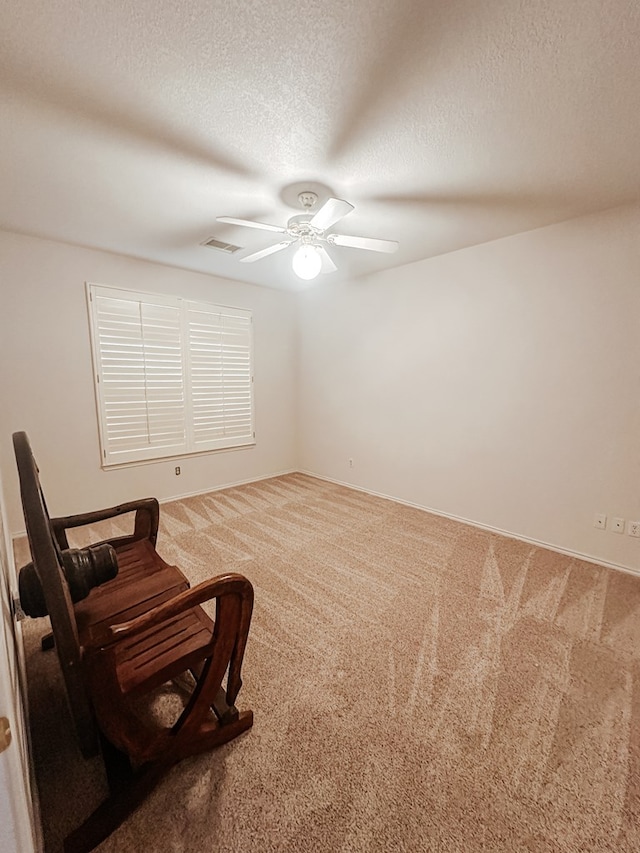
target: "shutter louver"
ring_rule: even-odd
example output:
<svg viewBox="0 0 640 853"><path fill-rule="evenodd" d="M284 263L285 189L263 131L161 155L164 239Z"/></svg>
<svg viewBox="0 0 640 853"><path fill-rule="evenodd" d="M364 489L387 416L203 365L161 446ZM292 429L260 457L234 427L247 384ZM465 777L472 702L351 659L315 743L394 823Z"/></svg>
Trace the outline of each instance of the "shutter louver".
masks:
<svg viewBox="0 0 640 853"><path fill-rule="evenodd" d="M97 388L104 465L111 465L249 444L253 443L252 333L250 312L196 303L188 303L178 298L146 295L91 285L89 289L92 310L94 357L98 380Z"/></svg>

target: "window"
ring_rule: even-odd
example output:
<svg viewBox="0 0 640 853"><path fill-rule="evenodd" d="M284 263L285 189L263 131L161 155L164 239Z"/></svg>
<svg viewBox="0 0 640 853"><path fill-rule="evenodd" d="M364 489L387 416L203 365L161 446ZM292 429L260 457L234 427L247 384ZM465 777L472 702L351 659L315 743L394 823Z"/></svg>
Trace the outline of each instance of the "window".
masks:
<svg viewBox="0 0 640 853"><path fill-rule="evenodd" d="M189 301L180 298L133 292L89 284L88 291L102 459L102 467L186 454L255 444L253 401L252 342L252 320L250 311Z"/></svg>

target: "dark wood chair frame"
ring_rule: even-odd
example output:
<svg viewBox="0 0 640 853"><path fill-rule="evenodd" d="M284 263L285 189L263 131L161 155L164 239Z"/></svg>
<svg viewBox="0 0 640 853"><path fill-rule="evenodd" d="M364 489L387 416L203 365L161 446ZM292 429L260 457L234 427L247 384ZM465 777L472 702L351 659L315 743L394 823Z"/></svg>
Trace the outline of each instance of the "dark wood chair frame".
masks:
<svg viewBox="0 0 640 853"><path fill-rule="evenodd" d="M241 670L253 606L253 588L246 578L236 573L223 574L191 588L181 570L164 562L155 551L160 508L153 498L85 514L50 520L27 435L22 432L13 434L27 532L34 566L42 586L74 724L84 757L102 753L111 795L65 841L66 853L87 853L104 840L134 811L172 765L184 758L221 745L252 727L252 711L239 712L234 705L242 684ZM135 511L133 534L104 541L115 549L120 567L117 577L90 592L89 597L73 605L62 567L61 552L68 547L67 530L109 519ZM144 720L136 712L133 701L184 673L191 673L195 686L182 712L170 727ZM215 620L211 620L200 605L214 599L216 604Z"/></svg>

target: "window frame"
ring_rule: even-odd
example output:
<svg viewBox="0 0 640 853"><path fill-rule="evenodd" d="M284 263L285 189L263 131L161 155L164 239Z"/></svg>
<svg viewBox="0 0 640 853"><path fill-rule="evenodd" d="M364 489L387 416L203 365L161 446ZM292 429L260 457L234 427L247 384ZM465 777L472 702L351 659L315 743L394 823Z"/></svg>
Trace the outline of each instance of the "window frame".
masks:
<svg viewBox="0 0 640 853"><path fill-rule="evenodd" d="M90 335L93 379L98 427L101 467L106 470L229 450L236 450L256 446L255 420L253 316L249 309L220 305L181 297L109 286L86 281L86 290ZM148 432L146 444L121 450L115 449L108 428L103 359L105 352L100 346L100 314L98 305L101 298L125 301L155 308L174 308L179 314L180 359L183 399L183 427L184 441L177 444L151 444L152 434ZM193 377L194 338L189 323L193 311L220 317L220 331L219 360L224 372L225 356L229 357L230 350L223 341L224 319L239 321L241 326L246 326L246 346L242 349L243 361L248 362L248 382L247 366L243 365L241 383L245 410L248 405L249 415L241 419L244 426L241 435L224 435L198 442L196 438L193 407ZM145 405L149 422L149 381L147 377L143 341L144 385ZM229 422L231 415L225 415L223 402L222 429L231 429ZM224 397L224 377L220 381ZM144 339L144 327L141 320L141 334Z"/></svg>

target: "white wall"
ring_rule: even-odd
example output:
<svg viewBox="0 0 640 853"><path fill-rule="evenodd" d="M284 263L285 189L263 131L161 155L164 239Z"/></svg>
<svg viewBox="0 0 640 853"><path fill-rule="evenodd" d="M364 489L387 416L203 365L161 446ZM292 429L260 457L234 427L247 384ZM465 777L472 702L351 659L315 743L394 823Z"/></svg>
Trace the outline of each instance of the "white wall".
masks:
<svg viewBox="0 0 640 853"><path fill-rule="evenodd" d="M640 208L623 208L526 233L340 285L323 285L299 294L300 385L299 408L300 464L304 470L636 570L640 569L640 540L592 527L594 512L640 520Z"/></svg>
<svg viewBox="0 0 640 853"><path fill-rule="evenodd" d="M11 439L12 431L26 430L40 467L51 514L63 514L85 511L152 494L162 499L279 473L296 467L295 402L295 297L291 293L263 288L114 255L0 231L0 461L6 489L10 531L24 530ZM101 470L85 291L85 280L112 286L176 295L253 310L255 365L256 447L206 454L180 459L181 477L174 476L175 460L106 471Z"/></svg>

